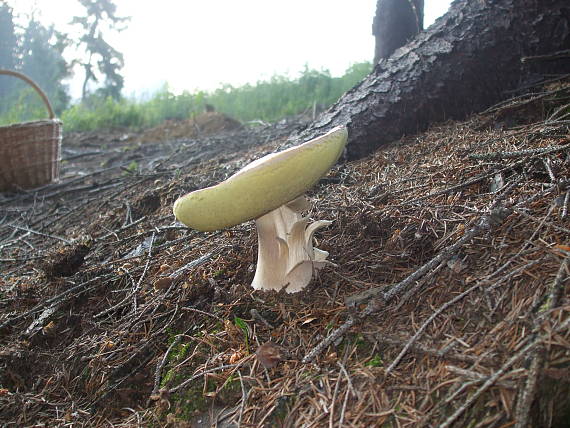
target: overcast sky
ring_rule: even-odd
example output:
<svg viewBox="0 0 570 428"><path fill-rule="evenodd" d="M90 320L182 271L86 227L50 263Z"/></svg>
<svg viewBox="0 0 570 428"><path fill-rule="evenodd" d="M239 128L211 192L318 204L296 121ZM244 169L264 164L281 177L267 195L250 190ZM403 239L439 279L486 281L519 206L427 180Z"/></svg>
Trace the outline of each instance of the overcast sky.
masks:
<svg viewBox="0 0 570 428"><path fill-rule="evenodd" d="M110 43L124 55L125 95L142 94L154 91L166 82L173 91L202 89L211 90L226 82L236 86L269 78L275 74L286 74L295 78L307 63L310 68L330 70L333 75L341 75L351 64L368 60L373 56L374 40L370 30L377 0L278 0L116 0L117 16L131 16L131 21L123 32L107 36ZM58 29L70 31L66 26L75 14L82 13L78 0L13 0L9 3L19 12L28 12L34 5L40 12L39 19L45 24L54 23ZM450 0L425 0L425 22L427 27L448 9ZM76 97L80 87L76 78L71 90Z"/></svg>

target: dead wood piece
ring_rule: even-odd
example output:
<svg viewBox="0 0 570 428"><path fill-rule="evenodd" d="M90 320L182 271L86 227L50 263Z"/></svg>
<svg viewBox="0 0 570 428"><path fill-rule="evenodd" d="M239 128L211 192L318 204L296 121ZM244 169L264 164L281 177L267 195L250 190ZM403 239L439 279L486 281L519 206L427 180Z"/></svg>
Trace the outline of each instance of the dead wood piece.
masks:
<svg viewBox="0 0 570 428"><path fill-rule="evenodd" d="M41 313L39 317L32 322L28 327L24 333L24 336L30 337L41 331L44 326L45 322L59 309L59 304L54 304L47 308Z"/></svg>

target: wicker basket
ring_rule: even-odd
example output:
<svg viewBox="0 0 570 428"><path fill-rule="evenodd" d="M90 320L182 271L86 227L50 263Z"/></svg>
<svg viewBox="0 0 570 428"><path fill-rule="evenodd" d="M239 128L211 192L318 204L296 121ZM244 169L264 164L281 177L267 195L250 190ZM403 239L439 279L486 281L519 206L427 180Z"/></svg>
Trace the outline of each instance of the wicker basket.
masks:
<svg viewBox="0 0 570 428"><path fill-rule="evenodd" d="M47 108L49 115L49 119L15 124L8 126L0 127L0 191L31 189L39 187L58 179L59 173L62 133L62 122L56 118L50 103L45 94L33 81L23 74L9 70L0 70L0 75L8 75L18 77L32 86L41 97Z"/></svg>

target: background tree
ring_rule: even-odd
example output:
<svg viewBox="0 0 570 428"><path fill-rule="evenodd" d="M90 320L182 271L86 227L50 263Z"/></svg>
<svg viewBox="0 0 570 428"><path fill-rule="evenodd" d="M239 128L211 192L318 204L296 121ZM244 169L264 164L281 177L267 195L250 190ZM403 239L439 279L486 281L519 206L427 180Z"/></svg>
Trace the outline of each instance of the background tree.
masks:
<svg viewBox="0 0 570 428"><path fill-rule="evenodd" d="M570 48L570 10L567 0L488 0L484 1L456 0L451 5L448 13L402 48L385 60L378 62L371 74L344 95L305 130L290 138L294 142L311 138L335 126L346 125L349 129L348 158L363 157L380 146L396 140L405 134L412 134L425 129L431 124L450 119L462 119L473 112L480 111L509 96L519 88L537 83L554 73L569 73L570 61L566 56L554 61L521 61L525 57L547 55Z"/></svg>
<svg viewBox="0 0 570 428"><path fill-rule="evenodd" d="M376 13L373 21L372 32L375 37L375 46L374 65L381 59L389 57L396 49L404 45L423 30L424 0L377 0Z"/></svg>
<svg viewBox="0 0 570 428"><path fill-rule="evenodd" d="M63 52L70 42L66 35L56 31L53 26L46 28L33 18L25 29L21 39L21 49L22 54L19 69L38 84L46 93L55 109L59 112L69 104L70 98L67 92L67 87L62 81L71 75L71 71L63 56Z"/></svg>
<svg viewBox="0 0 570 428"><path fill-rule="evenodd" d="M85 16L72 18L71 24L80 26L83 33L76 44L77 47L84 50L86 54L86 59L74 61L82 67L85 74L82 89L82 99L85 100L89 93L89 83L100 83L101 75L104 79L103 85L96 91L103 96L111 96L116 99L120 98L120 93L123 87L124 81L120 71L124 65L123 55L110 45L103 36L103 30L105 26L108 30L121 31L125 28L121 25L131 18L116 16L116 7L112 0L78 0L85 8Z"/></svg>

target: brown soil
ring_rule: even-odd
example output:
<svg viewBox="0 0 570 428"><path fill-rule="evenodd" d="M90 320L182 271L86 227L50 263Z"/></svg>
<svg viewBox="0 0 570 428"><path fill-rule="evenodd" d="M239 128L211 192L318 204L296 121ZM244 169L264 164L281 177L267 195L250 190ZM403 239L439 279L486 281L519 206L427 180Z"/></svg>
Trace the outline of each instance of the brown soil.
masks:
<svg viewBox="0 0 570 428"><path fill-rule="evenodd" d="M450 122L397 142L360 161L339 164L310 194L314 205L309 217L335 221L317 236L319 248L329 251L336 267L326 268L307 290L294 295L254 292L250 286L256 259L256 235L251 223L214 233L200 233L176 224L171 213L173 201L181 194L219 182L254 159L282 147L288 134L304 123L294 120L273 125L204 134L138 136L117 132L66 135L62 181L35 192L1 195L0 252L0 423L6 426L210 426L426 426L495 427L527 422L532 426L566 426L570 416L570 340L568 179L570 172L568 105L568 85L544 89L531 104L518 99L462 123ZM255 350L269 340L280 346L287 358L267 370L256 359Z"/></svg>
<svg viewBox="0 0 570 428"><path fill-rule="evenodd" d="M147 142L168 141L183 138L194 138L206 136L222 132L238 130L242 127L241 123L232 118L217 112L203 112L187 120L168 120L157 126L144 132L136 138L136 141Z"/></svg>

